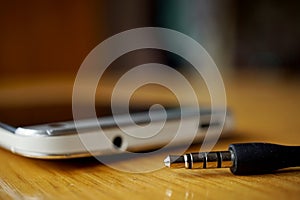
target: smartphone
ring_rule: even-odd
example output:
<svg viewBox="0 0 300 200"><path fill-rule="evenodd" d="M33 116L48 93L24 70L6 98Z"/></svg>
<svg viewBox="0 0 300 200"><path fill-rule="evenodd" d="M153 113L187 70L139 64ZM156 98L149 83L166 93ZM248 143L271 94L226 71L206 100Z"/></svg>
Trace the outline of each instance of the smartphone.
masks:
<svg viewBox="0 0 300 200"><path fill-rule="evenodd" d="M66 120L72 118L71 106L56 106L58 105L36 108L19 108L12 110L12 108L0 108L0 146L5 149L17 154L28 157L44 159L64 159L82 157L87 157L93 155L102 155L117 154L126 151L134 152L145 151L162 147L170 142L175 135L181 119L187 122L191 121L199 113L195 113L195 109L188 107L181 109L177 107L167 107L165 110L166 115L162 115L162 110L153 110L151 120L149 114L149 107L134 107L130 109L130 114L134 122L141 126L153 123L153 127L158 126L162 120L165 120L163 116L166 116L166 123L157 136L146 139L141 139L133 137L125 133L119 128L114 119L117 117L122 120L122 126L130 126L130 122L127 117L121 113L113 117L109 106L98 106L97 111L98 123L88 118L77 121L76 126L73 120ZM192 139L196 142L201 142L205 136L207 128L210 127L219 131L223 120L220 114L222 110L212 113L210 108L200 108L200 120L197 134L195 138L191 138L189 133L174 145L180 145ZM223 130L224 136L231 131L233 127L233 118L231 113L227 111L225 123ZM110 142L104 142L98 139L99 133L99 125L101 126L101 130ZM88 149L78 134L78 129L86 140L89 141ZM211 121L212 114L216 116L215 121ZM147 132L152 130L143 130ZM211 137L215 137L212 133Z"/></svg>

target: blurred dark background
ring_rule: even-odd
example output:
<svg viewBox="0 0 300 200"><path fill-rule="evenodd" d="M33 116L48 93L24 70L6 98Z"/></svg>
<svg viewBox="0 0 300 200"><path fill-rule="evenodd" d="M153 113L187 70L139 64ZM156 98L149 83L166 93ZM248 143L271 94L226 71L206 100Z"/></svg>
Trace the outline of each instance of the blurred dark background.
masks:
<svg viewBox="0 0 300 200"><path fill-rule="evenodd" d="M108 1L84 0L65 0L57 1L47 0L41 1L37 0L23 1L0 1L0 77L5 78L18 75L27 76L66 74L75 75L82 61L93 48L102 41L112 35L122 31L138 27L149 26L157 26L171 28L182 32L192 37L205 47L217 64L221 71L231 73L259 71L273 73L277 76L298 78L300 73L300 27L300 5L299 1L243 0L192 0L188 1L166 0L126 0L122 1L112 0ZM171 63L174 67L181 65L175 56L165 56L166 62Z"/></svg>
<svg viewBox="0 0 300 200"><path fill-rule="evenodd" d="M238 1L236 9L236 38L235 60L234 65L238 68L242 67L247 68L262 68L266 70L272 71L274 70L283 73L283 75L291 75L295 73L299 75L300 69L299 65L300 63L300 12L299 14L300 4L298 1L281 1L259 0L245 1Z"/></svg>

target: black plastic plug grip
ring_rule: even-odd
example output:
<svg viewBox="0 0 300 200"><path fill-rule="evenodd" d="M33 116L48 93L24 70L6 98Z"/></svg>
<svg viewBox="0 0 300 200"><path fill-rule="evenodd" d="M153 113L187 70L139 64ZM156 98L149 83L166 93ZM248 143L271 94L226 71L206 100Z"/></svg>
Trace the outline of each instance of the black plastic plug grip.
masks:
<svg viewBox="0 0 300 200"><path fill-rule="evenodd" d="M244 143L246 144L240 143L242 144L231 144L228 149L233 152L234 158L233 165L230 169L232 173L238 175L257 174L270 173L276 170L284 168L291 167L300 166L300 146L286 146L274 144L264 143Z"/></svg>

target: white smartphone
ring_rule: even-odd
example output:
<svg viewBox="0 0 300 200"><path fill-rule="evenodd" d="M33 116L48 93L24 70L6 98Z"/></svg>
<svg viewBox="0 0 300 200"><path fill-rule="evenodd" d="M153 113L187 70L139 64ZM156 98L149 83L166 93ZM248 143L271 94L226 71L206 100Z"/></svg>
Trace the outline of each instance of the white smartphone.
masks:
<svg viewBox="0 0 300 200"><path fill-rule="evenodd" d="M70 158L85 157L93 155L104 155L120 153L124 150L133 152L144 151L159 148L169 143L171 139L175 136L181 118L187 122L197 115L193 108L185 108L181 109L174 107L166 108L167 118L166 122L158 136L145 140L138 139L122 132L115 122L114 117L119 117L122 121L122 125L126 126L130 124L128 119L121 114L113 117L110 112L110 108L104 107L99 108L101 114L98 119L99 123L95 124L94 120L86 119L79 120L75 125L73 120L65 121L66 117L72 119L72 115L63 115L70 112L64 112L64 108L54 107L38 108L44 114L40 116L33 110L38 110L33 108L21 109L13 111L1 111L0 120L3 120L0 124L0 146L17 154L28 157L46 159L65 159ZM207 128L211 127L219 131L222 124L222 118L218 112L212 113L210 109L206 108L200 108L200 117L199 130L194 141L201 142L205 136ZM132 118L135 123L141 125L149 123L150 119L147 108L134 108L130 110ZM225 136L233 127L233 119L231 113L227 111L225 123L223 130ZM111 142L110 144L104 143L95 139L99 133L99 124L104 134ZM163 119L158 110L151 119L154 126L163 120ZM90 141L89 148L84 145L76 130L84 133L85 138ZM180 141L184 143L191 139L187 134L187 137L183 137ZM216 116L215 121L211 121L212 114ZM14 115L17 117L6 117ZM179 142L173 145L180 145Z"/></svg>

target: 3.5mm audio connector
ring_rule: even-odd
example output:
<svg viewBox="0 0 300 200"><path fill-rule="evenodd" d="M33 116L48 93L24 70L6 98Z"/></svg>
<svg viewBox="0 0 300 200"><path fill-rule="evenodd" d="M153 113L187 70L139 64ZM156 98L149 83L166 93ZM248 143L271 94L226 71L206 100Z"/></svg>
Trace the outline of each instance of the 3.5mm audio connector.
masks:
<svg viewBox="0 0 300 200"><path fill-rule="evenodd" d="M274 144L266 143L243 143L239 144L230 144L228 151L204 152L191 153L180 156L170 155L164 160L165 166L172 168L202 169L217 168L230 168L231 172L238 175L255 174L269 173L282 168L293 167L300 166L300 146L286 146Z"/></svg>

